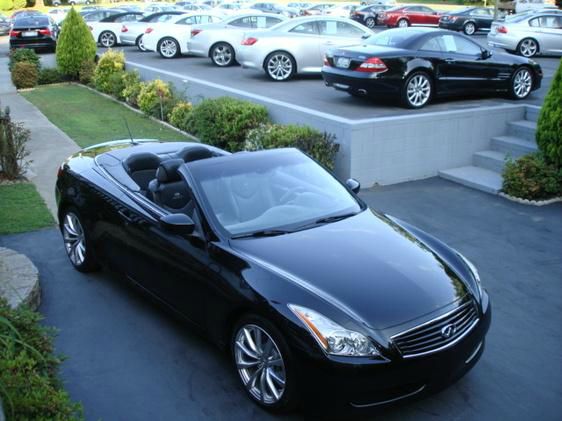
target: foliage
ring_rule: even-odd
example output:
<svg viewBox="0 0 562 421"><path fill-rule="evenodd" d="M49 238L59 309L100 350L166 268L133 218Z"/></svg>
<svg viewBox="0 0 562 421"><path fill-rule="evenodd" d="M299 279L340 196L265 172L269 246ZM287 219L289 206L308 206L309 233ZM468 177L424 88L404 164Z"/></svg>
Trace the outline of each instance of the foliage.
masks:
<svg viewBox="0 0 562 421"><path fill-rule="evenodd" d="M12 69L11 77L13 83L16 87L18 89L32 88L37 85L38 81L38 70L36 65L30 62L17 62Z"/></svg>
<svg viewBox="0 0 562 421"><path fill-rule="evenodd" d="M269 122L267 109L263 106L249 102L228 97L221 97L214 99L205 99L193 108L188 126L191 133L198 137L204 142L234 152L242 150L248 131Z"/></svg>
<svg viewBox="0 0 562 421"><path fill-rule="evenodd" d="M44 68L39 71L38 82L39 85L44 85L63 82L64 78L57 68Z"/></svg>
<svg viewBox="0 0 562 421"><path fill-rule="evenodd" d="M13 8L13 0L0 0L0 10L5 11L12 10Z"/></svg>
<svg viewBox="0 0 562 421"><path fill-rule="evenodd" d="M79 85L63 84L39 87L31 91L25 91L22 95L37 107L50 121L61 129L76 142L79 146L84 147L103 142L109 139L127 139L129 135L124 121L127 121L135 138L148 138L164 140L188 140L185 136L146 117Z"/></svg>
<svg viewBox="0 0 562 421"><path fill-rule="evenodd" d="M93 82L95 69L96 69L96 64L94 60L86 60L81 63L78 75L79 82L85 85L89 85Z"/></svg>
<svg viewBox="0 0 562 421"><path fill-rule="evenodd" d="M14 9L21 9L25 8L27 3L26 0L13 0L13 5Z"/></svg>
<svg viewBox="0 0 562 421"><path fill-rule="evenodd" d="M7 106L3 112L0 108L0 167L2 170L2 175L6 178L12 180L21 176L25 170L26 166L25 159L29 154L26 148L26 144L30 137L30 131L25 129L21 123L15 123L11 121L10 111ZM18 66L25 64L32 67L36 70L30 63L18 63Z"/></svg>
<svg viewBox="0 0 562 421"><path fill-rule="evenodd" d="M63 390L61 382L58 377L58 369L61 362L61 357L54 354L53 343L53 332L39 324L41 319L40 315L22 306L14 310L9 307L4 299L0 299L0 393L8 419L21 420L76 420L83 419L81 406L71 401L67 392Z"/></svg>
<svg viewBox="0 0 562 421"><path fill-rule="evenodd" d="M277 125L263 125L248 132L248 134L245 145L246 150L270 149L274 148L293 147L297 148L306 153L329 169L333 171L335 159L339 146L335 141L335 137L327 133L322 133L308 126L288 125Z"/></svg>
<svg viewBox="0 0 562 421"><path fill-rule="evenodd" d="M45 203L32 183L15 183L11 184L0 185L0 216L0 235L17 233L30 231L52 226L54 222L53 218Z"/></svg>
<svg viewBox="0 0 562 421"><path fill-rule="evenodd" d="M121 95L128 104L132 106L138 106L138 97L140 93L142 87L142 83L138 71L134 70L135 71L126 71L122 76L124 87Z"/></svg>
<svg viewBox="0 0 562 421"><path fill-rule="evenodd" d="M94 83L96 88L102 92L111 94L109 81L112 74L117 73L121 74L124 70L125 66L125 57L123 51L114 51L109 49L100 57L94 73Z"/></svg>
<svg viewBox="0 0 562 421"><path fill-rule="evenodd" d="M122 94L125 86L124 84L123 77L125 72L121 71L122 72L116 72L110 75L108 82L108 87L109 93L114 97L119 100L123 100L124 98Z"/></svg>
<svg viewBox="0 0 562 421"><path fill-rule="evenodd" d="M40 67L40 59L34 50L26 48L19 49L14 49L10 51L9 58L9 62L8 67L11 72L16 63L23 62L28 62L34 64L38 70Z"/></svg>
<svg viewBox="0 0 562 421"><path fill-rule="evenodd" d="M168 119L170 123L181 130L188 130L189 119L193 108L191 102L179 101L168 115Z"/></svg>
<svg viewBox="0 0 562 421"><path fill-rule="evenodd" d="M82 16L75 11L72 7L63 22L61 31L57 40L56 59L58 68L61 73L73 79L77 79L83 62L90 60L94 60L97 48L89 29Z"/></svg>
<svg viewBox="0 0 562 421"><path fill-rule="evenodd" d="M562 59L551 84L549 91L544 101L539 117L536 134L536 141L545 158L548 162L554 164L558 169L562 168Z"/></svg>
<svg viewBox="0 0 562 421"><path fill-rule="evenodd" d="M514 161L511 160L507 162L503 173L503 191L512 196L531 200L546 199L560 195L562 195L562 170L554 165L546 162L542 154L537 153L524 156Z"/></svg>
<svg viewBox="0 0 562 421"><path fill-rule="evenodd" d="M158 118L162 120L166 120L166 118L177 102L174 94L171 85L159 79L156 79L142 85L138 98L138 107L146 114Z"/></svg>

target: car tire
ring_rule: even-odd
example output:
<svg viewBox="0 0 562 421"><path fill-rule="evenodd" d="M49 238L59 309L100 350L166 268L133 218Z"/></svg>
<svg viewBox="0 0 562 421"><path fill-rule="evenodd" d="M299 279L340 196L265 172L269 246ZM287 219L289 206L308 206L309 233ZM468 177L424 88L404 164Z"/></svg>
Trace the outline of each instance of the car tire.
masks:
<svg viewBox="0 0 562 421"><path fill-rule="evenodd" d="M71 263L75 269L81 272L91 272L100 268L94 254L89 232L86 228L80 215L75 208L69 207L62 212L62 216L60 226L66 253Z"/></svg>
<svg viewBox="0 0 562 421"><path fill-rule="evenodd" d="M248 315L241 318L234 327L230 345L233 364L244 389L252 401L271 412L286 412L296 407L298 402L296 368L293 355L287 343L282 334L273 323L260 316L254 315ZM261 338L261 344L254 343ZM274 393L273 388L277 391L278 396Z"/></svg>
<svg viewBox="0 0 562 421"><path fill-rule="evenodd" d="M365 21L365 26L369 28L370 29L374 28L376 26L376 22L374 18L372 17L368 17Z"/></svg>
<svg viewBox="0 0 562 421"><path fill-rule="evenodd" d="M180 50L180 46L178 42L174 38L166 37L159 41L157 46L157 50L162 57L168 59L175 58L179 56L181 51Z"/></svg>
<svg viewBox="0 0 562 421"><path fill-rule="evenodd" d="M416 71L408 76L402 88L401 97L402 103L406 108L417 109L424 107L428 103L429 103L433 95L433 83L429 74L423 71Z"/></svg>
<svg viewBox="0 0 562 421"><path fill-rule="evenodd" d="M406 19L399 19L397 23L397 27L402 28L409 27L410 25L409 21Z"/></svg>
<svg viewBox="0 0 562 421"><path fill-rule="evenodd" d="M517 69L514 73L510 81L509 92L509 96L513 99L517 100L521 100L527 98L532 90L533 82L533 75L531 70L528 67L524 66Z"/></svg>
<svg viewBox="0 0 562 421"><path fill-rule="evenodd" d="M275 51L267 56L264 62L264 70L269 78L275 81L286 81L291 79L296 72L296 63L292 55L283 51Z"/></svg>
<svg viewBox="0 0 562 421"><path fill-rule="evenodd" d="M214 64L219 67L227 67L233 65L235 62L235 52L233 48L229 43L219 42L211 47L210 52L210 57L213 63Z"/></svg>
<svg viewBox="0 0 562 421"><path fill-rule="evenodd" d="M143 37L142 33L139 37L137 37L135 44L137 46L138 50L142 52L146 52L147 51L145 47L144 46Z"/></svg>
<svg viewBox="0 0 562 421"><path fill-rule="evenodd" d="M531 38L526 38L521 40L517 47L517 51L519 55L529 58L535 56L539 51L539 44L535 39Z"/></svg>
<svg viewBox="0 0 562 421"><path fill-rule="evenodd" d="M99 36L98 42L104 47L107 48L111 48L115 46L117 42L117 39L114 33L110 31L103 31Z"/></svg>
<svg viewBox="0 0 562 421"><path fill-rule="evenodd" d="M476 24L473 22L466 22L463 26L463 30L464 34L470 36L476 33L477 29Z"/></svg>

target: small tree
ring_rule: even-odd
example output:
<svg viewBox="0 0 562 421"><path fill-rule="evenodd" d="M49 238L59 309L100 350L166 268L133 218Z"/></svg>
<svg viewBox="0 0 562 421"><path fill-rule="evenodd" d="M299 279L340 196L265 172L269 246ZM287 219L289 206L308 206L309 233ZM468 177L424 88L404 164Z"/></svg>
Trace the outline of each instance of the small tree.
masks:
<svg viewBox="0 0 562 421"><path fill-rule="evenodd" d="M547 162L554 164L560 169L562 166L562 60L554 77L549 91L544 101L539 117L536 134L536 140L539 148L542 152Z"/></svg>
<svg viewBox="0 0 562 421"><path fill-rule="evenodd" d="M96 44L83 18L72 7L63 23L62 29L59 37L57 43L56 57L58 69L65 75L73 79L77 79L83 62L88 61L94 61L96 53Z"/></svg>
<svg viewBox="0 0 562 421"><path fill-rule="evenodd" d="M13 123L11 120L10 111L8 107L3 111L0 106L0 169L4 177L11 180L19 177L24 173L26 166L25 159L29 154L26 148L26 144L30 137L30 131L25 129L21 123Z"/></svg>

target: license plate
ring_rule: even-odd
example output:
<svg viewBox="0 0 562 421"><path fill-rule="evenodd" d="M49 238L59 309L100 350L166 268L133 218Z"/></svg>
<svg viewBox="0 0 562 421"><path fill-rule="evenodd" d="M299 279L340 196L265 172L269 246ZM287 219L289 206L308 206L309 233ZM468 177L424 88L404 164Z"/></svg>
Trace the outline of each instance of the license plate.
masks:
<svg viewBox="0 0 562 421"><path fill-rule="evenodd" d="M24 31L23 33L22 31L22 36L25 37L34 37L38 35L37 31Z"/></svg>
<svg viewBox="0 0 562 421"><path fill-rule="evenodd" d="M348 58L342 57L338 57L336 61L336 66L342 68L349 68L350 64L350 59Z"/></svg>

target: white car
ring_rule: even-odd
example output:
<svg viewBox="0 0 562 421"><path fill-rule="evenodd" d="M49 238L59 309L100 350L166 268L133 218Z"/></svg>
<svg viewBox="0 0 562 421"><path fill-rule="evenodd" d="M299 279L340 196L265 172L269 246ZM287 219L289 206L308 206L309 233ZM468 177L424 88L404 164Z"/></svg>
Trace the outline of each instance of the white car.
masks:
<svg viewBox="0 0 562 421"><path fill-rule="evenodd" d="M348 18L354 10L358 8L359 6L358 4L348 3L341 3L336 6L332 8L327 9L324 14L331 16L335 16L344 18Z"/></svg>
<svg viewBox="0 0 562 421"><path fill-rule="evenodd" d="M136 45L140 51L145 51L143 37L145 30L153 24L167 22L175 16L188 13L187 12L177 11L168 11L164 12L158 12L144 17L140 20L136 22L131 22L123 24L119 38L122 45Z"/></svg>
<svg viewBox="0 0 562 421"><path fill-rule="evenodd" d="M48 14L53 20L56 23L60 25L62 21L63 21L70 9L68 8L52 8L48 13Z"/></svg>
<svg viewBox="0 0 562 421"><path fill-rule="evenodd" d="M287 19L285 16L277 14L269 14L257 11L248 14L229 17L223 21L215 24L199 25L193 27L191 33L191 38L188 43L188 49L190 54L202 57L210 57L213 63L220 67L225 67L236 63L236 57L237 51L244 37L245 32L269 28Z"/></svg>
<svg viewBox="0 0 562 421"><path fill-rule="evenodd" d="M164 23L156 23L147 28L143 36L143 44L145 49L149 51L156 51L164 58L174 58L188 53L188 42L191 36L191 30L193 25L198 25L203 24L220 22L223 16L207 13L199 13L195 12L177 16Z"/></svg>
<svg viewBox="0 0 562 421"><path fill-rule="evenodd" d="M256 10L251 9L247 8L243 5L238 3L222 3L212 9L213 12L217 14L227 16L238 15L248 13L256 12Z"/></svg>
<svg viewBox="0 0 562 421"><path fill-rule="evenodd" d="M154 13L166 11L170 11L177 10L177 8L175 5L167 3L152 3L144 8L143 12L146 16L147 15Z"/></svg>
<svg viewBox="0 0 562 421"><path fill-rule="evenodd" d="M103 47L110 48L120 43L120 36L122 28L125 23L136 22L143 18L143 14L140 12L125 12L109 16L99 21L93 22L89 22L88 26L95 41Z"/></svg>

